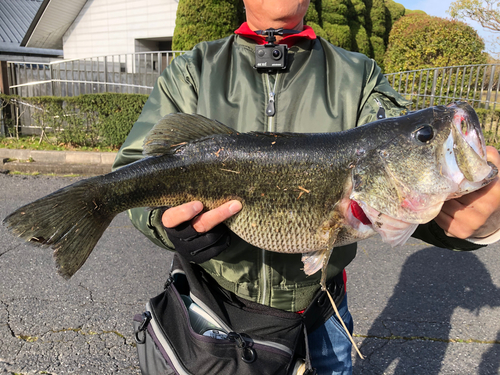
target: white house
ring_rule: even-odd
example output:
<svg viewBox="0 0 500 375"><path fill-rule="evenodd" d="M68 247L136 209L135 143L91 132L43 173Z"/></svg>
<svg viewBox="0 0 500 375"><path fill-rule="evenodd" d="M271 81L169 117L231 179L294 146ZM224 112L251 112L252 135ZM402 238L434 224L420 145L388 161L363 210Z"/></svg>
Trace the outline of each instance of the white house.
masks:
<svg viewBox="0 0 500 375"><path fill-rule="evenodd" d="M64 50L64 59L78 59L88 57L151 51L170 50L175 24L176 12L178 4L176 0L44 0L22 41L21 46L38 48L59 49Z"/></svg>
<svg viewBox="0 0 500 375"><path fill-rule="evenodd" d="M8 76L7 61L26 62L30 62L34 61L39 62L49 62L59 59L62 55L62 51L58 49L25 48L20 46L22 40L41 4L43 0L0 0L0 93L9 93Z"/></svg>

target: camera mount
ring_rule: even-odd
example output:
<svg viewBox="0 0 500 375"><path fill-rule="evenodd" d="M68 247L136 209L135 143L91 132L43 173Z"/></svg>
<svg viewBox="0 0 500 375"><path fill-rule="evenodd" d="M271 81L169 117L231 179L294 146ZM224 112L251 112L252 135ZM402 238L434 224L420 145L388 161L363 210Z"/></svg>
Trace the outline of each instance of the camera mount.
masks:
<svg viewBox="0 0 500 375"><path fill-rule="evenodd" d="M267 44L256 46L255 57L256 62L254 68L267 70L270 73L280 70L286 69L287 65L287 61L288 49L286 45L276 44L276 35L295 34L300 32L295 30L274 29L270 28L271 29L261 30L254 31L260 35L266 35L266 40Z"/></svg>
<svg viewBox="0 0 500 375"><path fill-rule="evenodd" d="M284 32L282 28L278 29L274 29L270 28L272 29L263 30L260 34L263 35L267 35L266 39L267 43L267 45L276 45L276 39L275 35L278 35L283 36L284 34Z"/></svg>

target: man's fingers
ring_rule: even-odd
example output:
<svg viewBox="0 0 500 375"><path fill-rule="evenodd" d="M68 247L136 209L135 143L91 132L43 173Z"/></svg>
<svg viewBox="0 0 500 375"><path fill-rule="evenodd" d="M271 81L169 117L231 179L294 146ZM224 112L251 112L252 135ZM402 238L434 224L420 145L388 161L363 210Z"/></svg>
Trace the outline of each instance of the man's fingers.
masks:
<svg viewBox="0 0 500 375"><path fill-rule="evenodd" d="M167 228L173 228L179 225L184 222L191 220L203 210L203 204L198 201L193 201L174 207L170 208L163 213L162 220L163 225Z"/></svg>
<svg viewBox="0 0 500 375"><path fill-rule="evenodd" d="M201 214L193 220L193 227L197 232L202 233L206 232L238 212L241 210L242 206L241 202L234 200L222 205L214 209Z"/></svg>
<svg viewBox="0 0 500 375"><path fill-rule="evenodd" d="M167 228L173 228L184 222L192 220L193 227L197 232L202 233L206 232L238 212L241 210L242 206L241 202L234 200L222 205L212 210L200 214L203 209L203 204L198 201L189 202L169 209L165 211L162 217L162 223Z"/></svg>
<svg viewBox="0 0 500 375"><path fill-rule="evenodd" d="M487 160L491 162L497 166L498 167L500 167L500 155L497 149L492 146L488 146L486 147L487 155Z"/></svg>
<svg viewBox="0 0 500 375"><path fill-rule="evenodd" d="M464 209L461 203L455 200L451 200L444 203L442 210L434 220L445 232L446 236L455 237L457 236L453 233L456 233L456 227L457 225L455 221L455 215L458 210ZM459 229L460 227L459 223L458 225Z"/></svg>

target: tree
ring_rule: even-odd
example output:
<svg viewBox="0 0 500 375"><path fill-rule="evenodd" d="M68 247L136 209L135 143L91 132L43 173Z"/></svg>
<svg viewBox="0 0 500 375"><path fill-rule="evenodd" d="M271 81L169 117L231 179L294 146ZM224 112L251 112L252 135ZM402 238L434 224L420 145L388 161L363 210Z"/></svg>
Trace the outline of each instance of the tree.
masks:
<svg viewBox="0 0 500 375"><path fill-rule="evenodd" d="M243 4L241 0L179 0L176 19L176 24L173 37L172 46L173 50L191 50L198 42L213 40L225 37L232 34L237 27L244 21Z"/></svg>
<svg viewBox="0 0 500 375"><path fill-rule="evenodd" d="M484 43L482 39L473 28L460 21L444 19L416 13L401 18L394 25L390 34L389 43L384 60L386 72L394 72L436 67L486 63L487 56L484 52Z"/></svg>
<svg viewBox="0 0 500 375"><path fill-rule="evenodd" d="M353 51L360 52L375 59L383 69L383 58L389 39L389 33L394 23L406 13L405 7L391 0L311 0L309 8L305 17L306 24L312 27L317 35L340 47ZM231 35L244 19L243 6L242 0L179 0L172 46L174 50L189 50L196 44L202 41L212 40Z"/></svg>
<svg viewBox="0 0 500 375"><path fill-rule="evenodd" d="M459 19L468 19L480 23L483 28L496 32L500 32L500 12L499 8L500 4L500 0L487 0L483 1L479 0L458 0L451 3L450 7L447 12L451 17ZM496 38L492 37L490 43L494 45L498 48L500 45L500 36ZM496 56L500 55L497 51Z"/></svg>
<svg viewBox="0 0 500 375"><path fill-rule="evenodd" d="M306 24L312 27L317 35L324 38L333 44L348 50L359 52L375 59L383 69L383 59L389 38L389 33L394 22L405 14L405 7L391 0L312 0L305 18Z"/></svg>
<svg viewBox="0 0 500 375"><path fill-rule="evenodd" d="M451 3L450 7L447 12L452 18L465 19L470 19L479 23L485 28L494 31L500 31L500 10L498 9L500 5L500 0L458 0Z"/></svg>

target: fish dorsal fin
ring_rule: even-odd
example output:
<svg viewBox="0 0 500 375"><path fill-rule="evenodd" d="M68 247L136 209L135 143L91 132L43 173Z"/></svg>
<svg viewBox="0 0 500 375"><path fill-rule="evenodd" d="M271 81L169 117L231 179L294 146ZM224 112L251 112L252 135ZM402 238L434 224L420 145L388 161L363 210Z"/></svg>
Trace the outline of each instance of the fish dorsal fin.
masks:
<svg viewBox="0 0 500 375"><path fill-rule="evenodd" d="M234 134L236 131L215 120L209 119L201 115L195 114L176 113L174 114L168 114L158 121L144 139L143 148L143 154L155 156L172 153L184 144L216 134Z"/></svg>

